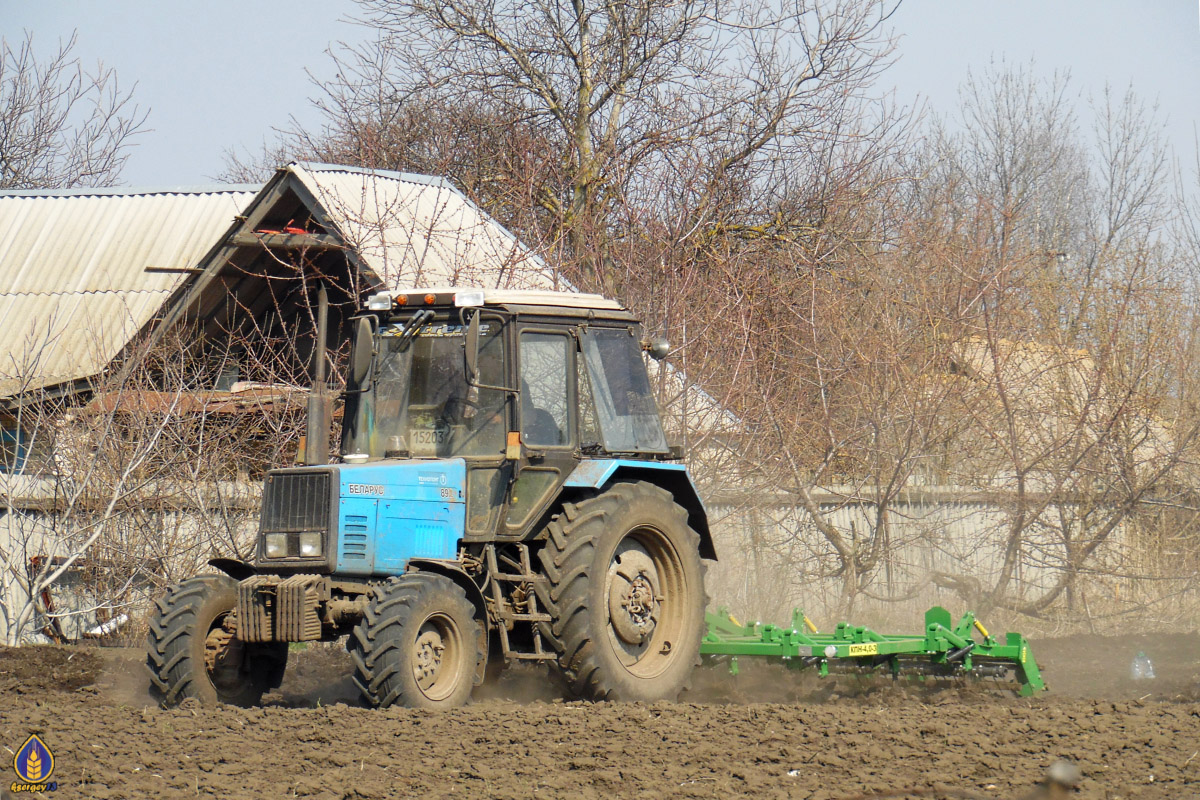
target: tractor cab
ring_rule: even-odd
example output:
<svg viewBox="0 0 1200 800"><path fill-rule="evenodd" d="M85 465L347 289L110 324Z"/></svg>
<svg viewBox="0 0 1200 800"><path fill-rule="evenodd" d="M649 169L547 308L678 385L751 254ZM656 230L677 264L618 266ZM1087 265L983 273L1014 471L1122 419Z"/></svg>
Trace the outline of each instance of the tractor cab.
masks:
<svg viewBox="0 0 1200 800"><path fill-rule="evenodd" d="M664 462L678 456L667 444L642 355L644 350L659 355L666 347L642 340L639 323L616 303L596 295L530 291L434 289L371 296L367 314L359 318L346 397L341 459L345 465L408 464L419 473L428 460L460 459L465 472L466 537L520 537L584 459L613 458Z"/></svg>

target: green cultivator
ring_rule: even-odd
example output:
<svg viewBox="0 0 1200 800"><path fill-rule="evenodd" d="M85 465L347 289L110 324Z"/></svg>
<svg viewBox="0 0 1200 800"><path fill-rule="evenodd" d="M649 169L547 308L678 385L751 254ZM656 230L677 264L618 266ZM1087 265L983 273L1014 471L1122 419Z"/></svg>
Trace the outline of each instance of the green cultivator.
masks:
<svg viewBox="0 0 1200 800"><path fill-rule="evenodd" d="M777 658L792 668L816 667L818 674L883 672L897 678L902 675L946 677L1013 678L1020 687L1020 694L1028 696L1046 688L1026 639L1018 633L1007 633L1002 644L968 611L955 626L948 610L934 606L925 615L925 633L910 635L882 635L866 627L840 623L831 633L821 633L801 611L794 611L790 627L757 623L742 625L723 608L707 615L708 631L701 644L702 655L730 657L730 673L737 675L739 656Z"/></svg>

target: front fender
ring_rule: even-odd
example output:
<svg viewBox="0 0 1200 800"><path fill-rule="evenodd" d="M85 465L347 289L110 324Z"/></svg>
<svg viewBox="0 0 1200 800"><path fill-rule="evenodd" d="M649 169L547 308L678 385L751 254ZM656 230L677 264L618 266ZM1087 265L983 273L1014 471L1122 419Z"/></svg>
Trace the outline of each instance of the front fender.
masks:
<svg viewBox="0 0 1200 800"><path fill-rule="evenodd" d="M209 560L208 564L213 567L228 575L239 582L252 575L257 574L257 570L251 564L236 559L226 558L215 558Z"/></svg>

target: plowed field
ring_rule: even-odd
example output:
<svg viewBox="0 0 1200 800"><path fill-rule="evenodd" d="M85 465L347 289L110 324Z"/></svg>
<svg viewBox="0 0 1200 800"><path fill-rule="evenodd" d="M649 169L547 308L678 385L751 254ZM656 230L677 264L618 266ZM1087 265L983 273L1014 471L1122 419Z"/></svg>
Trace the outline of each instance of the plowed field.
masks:
<svg viewBox="0 0 1200 800"><path fill-rule="evenodd" d="M0 651L0 749L3 791L16 779L10 758L30 733L39 733L54 754L55 798L384 798L388 797L555 798L791 797L798 798L925 797L1029 797L1056 758L1071 759L1084 773L1079 795L1091 798L1200 798L1200 635L1180 635L1138 640L1076 637L1034 643L1052 692L1028 700L985 687L875 686L797 678L776 667L745 668L736 680L716 670L701 671L694 690L679 704L590 704L558 701L544 672L515 672L465 708L443 713L360 709L344 676L349 663L339 650L317 646L293 655L285 685L258 709L183 707L165 710L150 704L137 652L108 649L27 648ZM1150 653L1158 674L1154 681L1133 683L1126 675L1136 649Z"/></svg>

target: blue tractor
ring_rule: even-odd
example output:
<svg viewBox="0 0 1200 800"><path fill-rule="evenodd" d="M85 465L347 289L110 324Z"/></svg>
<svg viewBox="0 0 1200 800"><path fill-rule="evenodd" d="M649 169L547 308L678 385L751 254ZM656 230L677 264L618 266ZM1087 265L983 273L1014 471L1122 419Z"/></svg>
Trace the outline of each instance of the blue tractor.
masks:
<svg viewBox="0 0 1200 800"><path fill-rule="evenodd" d="M251 706L282 680L290 642L348 640L357 685L371 706L450 707L466 703L474 687L516 661L550 662L561 672L572 694L583 698L650 701L675 698L698 661L705 602L702 559L715 559L706 513L677 449L667 444L642 353L665 356L664 341L643 341L639 322L618 304L597 295L490 290L435 289L373 295L353 324L354 338L346 382L341 455L332 465L319 444L328 440L328 413L319 369L310 408L307 466L274 470L266 477L254 560L213 560L220 573L191 578L172 587L158 602L147 639L153 689L165 704L189 698Z"/></svg>

